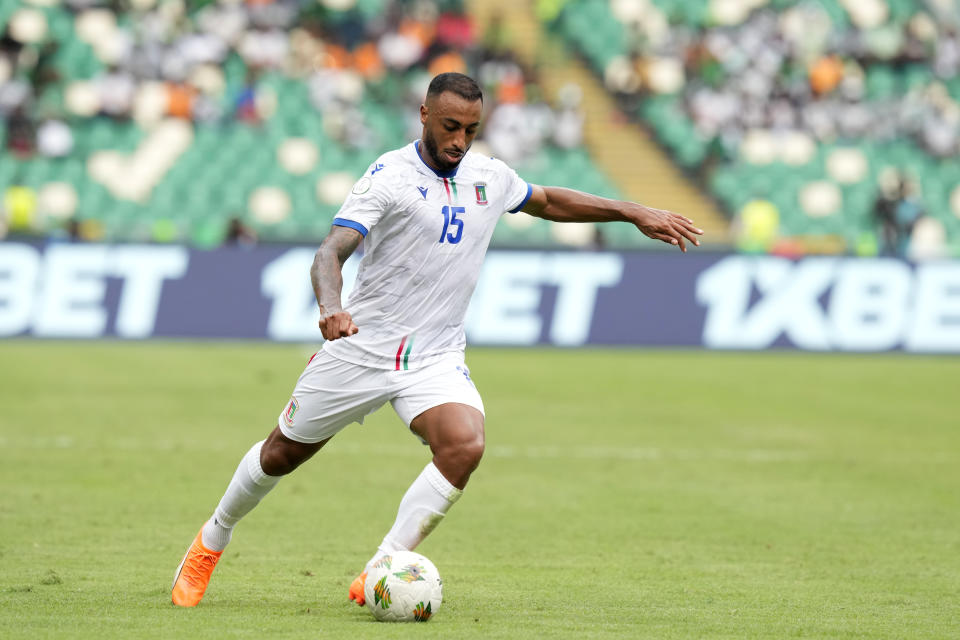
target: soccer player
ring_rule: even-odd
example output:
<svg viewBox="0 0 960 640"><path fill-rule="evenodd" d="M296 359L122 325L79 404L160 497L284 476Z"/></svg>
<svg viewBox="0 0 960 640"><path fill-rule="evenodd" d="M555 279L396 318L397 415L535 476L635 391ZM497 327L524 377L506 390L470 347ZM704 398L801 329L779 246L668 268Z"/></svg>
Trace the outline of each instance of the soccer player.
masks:
<svg viewBox="0 0 960 640"><path fill-rule="evenodd" d="M369 562L395 551L416 548L460 497L484 450L484 408L464 360L464 317L495 225L503 212L521 212L557 222L629 221L646 235L686 250L687 241L697 246L700 231L688 217L634 203L607 199L569 189L528 184L503 162L468 152L482 122L482 93L476 82L463 74L445 73L433 78L421 107L422 139L380 156L353 187L316 254L310 273L321 314L319 326L326 343L307 365L270 435L247 451L210 519L203 525L178 568L171 598L179 606L197 606L236 524L281 480L323 447L337 432L389 402L409 429L430 447L433 457L402 497L395 522ZM363 240L364 250L354 289L345 306L341 302L342 265ZM363 605L364 570L350 586L349 598Z"/></svg>

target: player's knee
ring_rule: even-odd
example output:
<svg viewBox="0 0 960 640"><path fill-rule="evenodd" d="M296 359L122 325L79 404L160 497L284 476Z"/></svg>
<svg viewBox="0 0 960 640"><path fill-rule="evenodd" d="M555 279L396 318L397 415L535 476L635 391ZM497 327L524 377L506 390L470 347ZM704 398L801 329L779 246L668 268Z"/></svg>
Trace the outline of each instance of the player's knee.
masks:
<svg viewBox="0 0 960 640"><path fill-rule="evenodd" d="M480 430L448 441L442 446L433 448L434 454L434 463L449 482L459 489L463 489L474 471L478 467L484 451L484 438L482 429Z"/></svg>
<svg viewBox="0 0 960 640"><path fill-rule="evenodd" d="M467 473L472 472L479 464L483 455L485 447L484 434L481 432L473 434L449 447L446 452L446 456L453 466Z"/></svg>
<svg viewBox="0 0 960 640"><path fill-rule="evenodd" d="M466 465L471 471L477 468L483 456L485 448L485 443L483 434L481 433L471 441L465 444L463 454Z"/></svg>
<svg viewBox="0 0 960 640"><path fill-rule="evenodd" d="M261 451L260 462L263 472L271 476L281 476L286 475L293 471L298 465L281 447L270 447L264 446Z"/></svg>
<svg viewBox="0 0 960 640"><path fill-rule="evenodd" d="M271 476L283 476L292 472L315 453L325 443L299 443L285 439L270 437L264 443L261 449L260 462L263 472Z"/></svg>

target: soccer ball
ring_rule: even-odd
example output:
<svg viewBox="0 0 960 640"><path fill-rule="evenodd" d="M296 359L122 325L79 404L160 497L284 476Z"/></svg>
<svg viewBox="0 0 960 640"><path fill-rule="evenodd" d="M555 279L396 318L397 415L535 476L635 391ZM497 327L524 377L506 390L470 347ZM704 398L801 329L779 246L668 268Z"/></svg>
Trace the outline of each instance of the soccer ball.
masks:
<svg viewBox="0 0 960 640"><path fill-rule="evenodd" d="M376 619L381 621L404 622L413 621L424 622L437 612L442 601L442 582L439 574L433 563L423 555L410 551L402 551L380 557L370 568L365 582L364 595L366 605Z"/></svg>

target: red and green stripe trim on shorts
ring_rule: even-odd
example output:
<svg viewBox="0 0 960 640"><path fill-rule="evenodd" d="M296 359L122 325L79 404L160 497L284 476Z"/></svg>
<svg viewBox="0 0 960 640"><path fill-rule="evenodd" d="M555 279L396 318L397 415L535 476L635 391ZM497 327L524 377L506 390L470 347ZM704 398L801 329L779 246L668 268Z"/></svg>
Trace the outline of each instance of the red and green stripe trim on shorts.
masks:
<svg viewBox="0 0 960 640"><path fill-rule="evenodd" d="M396 363L395 370L408 370L408 361L413 342L413 335L407 335L402 339L396 355Z"/></svg>

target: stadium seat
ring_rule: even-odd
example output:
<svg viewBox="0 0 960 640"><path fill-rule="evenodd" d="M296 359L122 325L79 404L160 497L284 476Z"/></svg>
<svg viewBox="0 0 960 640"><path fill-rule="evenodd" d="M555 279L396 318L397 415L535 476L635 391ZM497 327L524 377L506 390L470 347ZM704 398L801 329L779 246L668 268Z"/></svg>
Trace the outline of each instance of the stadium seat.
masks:
<svg viewBox="0 0 960 640"><path fill-rule="evenodd" d="M371 79L359 94L355 110L376 147L358 149L354 143L328 136L328 115L314 103L308 79L281 66L256 70L237 49L229 49L212 86L222 83L223 90L212 102L223 113L211 119L193 118L191 143L166 167L142 201L131 201L111 191L92 173L89 158L98 151L121 153L127 163L150 138L149 127L139 120L100 114L99 79L106 71L97 40L119 29L136 38L132 15L101 7L95 15L73 11L63 4L18 0L0 3L0 28L22 6L41 11L46 19L48 40L57 45L50 59L60 79L43 93L44 114L65 118L73 138L73 148L66 158L50 159L37 155L25 160L0 149L0 190L19 183L36 190L55 182L67 182L76 193L76 217L111 240L192 242L207 247L219 241L228 220L237 216L251 222L263 239L316 242L326 233L347 188L381 151L408 143L406 111L410 88L425 72L421 66ZM526 166L516 167L531 181L559 183L612 195L616 192L581 149L562 151L547 144ZM362 27L355 36L375 38L377 31L362 21L385 15L387 0L359 0L349 9L301 7L305 19ZM284 218L269 222L254 222L249 206L252 194L261 187L277 188L290 207ZM259 121L243 122L234 117L237 98L251 82L260 95L277 99L275 108L256 112ZM509 245L532 243L547 247L559 244L544 223L525 230L504 226L495 239ZM309 139L317 152L282 163L277 153L289 139ZM207 3L187 3L185 19L177 28L185 32L199 28L196 19ZM609 51L611 33L622 31L616 21L608 20L595 46ZM437 11L463 13L462 0L437 0ZM53 232L44 219L33 219L33 233ZM327 184L337 196L320 199L318 183ZM65 95L78 85L77 102L71 112ZM584 19L599 17L604 7L593 3ZM0 119L0 142L6 143L7 122ZM155 118L164 116L165 105L158 103ZM158 99L166 95L160 83Z"/></svg>
<svg viewBox="0 0 960 640"><path fill-rule="evenodd" d="M562 3L558 12L543 14L549 27L579 52L601 79L606 76L609 59L651 59L668 51L687 58L687 82L678 95L658 95L641 84L621 96L624 105L641 122L650 127L676 163L698 177L703 185L734 217L753 197L771 201L780 212L781 233L842 235L848 251L859 252L864 234L875 234L879 226L873 212L878 193L878 174L889 167L920 182L923 209L943 230L947 251L960 255L960 238L948 195L960 180L955 161L958 134L954 133L952 153L930 151L916 122L938 108L956 111L960 96L960 79L956 68L935 67L931 41L907 54L899 53L912 19L929 8L917 0L886 0L878 4L823 0L805 5L791 0L717 3L659 0L638 4L597 1ZM818 47L812 15L822 11L830 31L821 43L826 54L840 42L858 41L866 54L839 46L837 52L851 78L863 71L862 97L857 97L855 83L843 87L845 101L860 100L866 108L881 110L902 105L895 126L896 135L845 134L809 135L803 146L786 150L772 126L764 145L753 146L751 137L736 129L707 134L696 124L690 106L694 94L707 87L723 91L723 83L738 79L745 48L730 60L741 60L724 73L698 76L697 59L686 57L715 35L729 47L747 47L784 25L773 20L799 10L806 45ZM802 183L823 182L822 193L839 193L842 211L814 219L803 213L799 201L802 185L790 176L802 176ZM806 68L803 58L780 62L781 91L793 92L793 103L804 99L797 83ZM657 42L648 42L649 30L658 20L665 21L671 34ZM942 84L953 103L944 107L937 86ZM949 26L933 25L935 38L949 33ZM840 108L832 96L823 96L830 109ZM833 113L841 128L849 125ZM624 85L617 85L614 92L624 92ZM906 95L913 102L899 105ZM619 32L609 25L619 21Z"/></svg>

